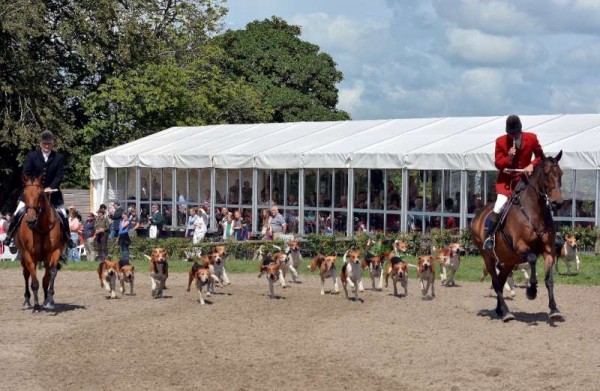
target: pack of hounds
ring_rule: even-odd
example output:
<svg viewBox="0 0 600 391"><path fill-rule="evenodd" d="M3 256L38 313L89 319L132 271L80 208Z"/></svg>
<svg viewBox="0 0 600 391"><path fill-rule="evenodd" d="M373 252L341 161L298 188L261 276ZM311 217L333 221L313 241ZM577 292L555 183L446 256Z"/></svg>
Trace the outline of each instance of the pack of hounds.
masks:
<svg viewBox="0 0 600 391"><path fill-rule="evenodd" d="M342 285L346 299L359 301L359 293L364 291L363 282L363 272L368 270L372 291L381 291L388 286L391 277L394 296L408 296L409 268L416 269L422 299L435 299L436 268L440 269L441 286L456 287L455 276L461 264L461 256L465 256L465 249L458 243L452 243L440 249L433 249L432 255L418 256L416 265L403 260L408 248L408 242L396 240L392 243L392 250L375 255L369 251L376 243L370 239L364 249L352 249L344 252L342 265L338 273L335 255L315 254L307 268L312 272L318 271L320 278L320 295L326 294L325 283L327 279L332 279L332 288L329 293L339 294L338 277ZM263 245L254 253L254 260L259 261L259 278L266 276L270 298L276 298L275 291L276 284L285 289L288 272L294 285L300 283L299 270L302 260L299 240L291 239L286 244L284 249L274 245L272 251L266 251ZM206 255L198 255L189 272L187 292L194 286L198 295L198 300L201 305L206 304L203 294L209 297L214 293L215 287L222 288L231 284L225 268L225 263L227 256L226 245L217 245ZM112 261L108 258L98 266L99 284L109 292L111 298L116 298L117 281L121 294L125 294L127 284L129 284L129 294L134 295L134 266L126 263ZM168 273L167 251L163 248L155 248L150 256L145 255L150 262L151 292L153 298L163 298ZM558 259L564 259L569 274L573 263L578 271L580 265L575 238L569 235L564 242L557 246ZM511 277L504 288L514 296L515 280ZM522 264L517 269L522 272L526 285L528 280L527 264ZM481 281L489 274L484 265ZM558 272L558 260L556 266Z"/></svg>

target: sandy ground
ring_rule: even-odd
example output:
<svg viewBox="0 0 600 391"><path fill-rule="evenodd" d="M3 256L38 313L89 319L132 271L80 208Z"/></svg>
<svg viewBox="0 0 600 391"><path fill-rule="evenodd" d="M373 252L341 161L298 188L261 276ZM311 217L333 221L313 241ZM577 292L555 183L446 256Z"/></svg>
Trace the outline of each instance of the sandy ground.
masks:
<svg viewBox="0 0 600 391"><path fill-rule="evenodd" d="M523 288L507 303L517 319L504 325L493 313L495 302L488 283L460 283L460 287L444 288L436 280L437 296L434 300L422 300L415 280L410 280L408 297L397 298L391 295L391 287L383 292L372 292L369 279L359 302L345 300L343 295L319 294L319 281L316 275L303 275L303 282L286 289L277 288L278 299L268 299L268 282L253 275L231 275L232 286L218 290L205 307L200 306L195 292L186 293L187 275L175 273L169 277L166 299L151 299L148 272L137 272L136 295L109 301L93 272L59 272L56 288L57 311L37 314L22 310L23 280L20 270L0 270L0 389L15 390L211 389L216 390L282 389L315 390L449 390L566 389L597 390L600 371L600 316L598 301L600 287L556 287L557 302L565 318L565 322L549 322L547 314L547 293L542 285L537 301L526 300Z"/></svg>

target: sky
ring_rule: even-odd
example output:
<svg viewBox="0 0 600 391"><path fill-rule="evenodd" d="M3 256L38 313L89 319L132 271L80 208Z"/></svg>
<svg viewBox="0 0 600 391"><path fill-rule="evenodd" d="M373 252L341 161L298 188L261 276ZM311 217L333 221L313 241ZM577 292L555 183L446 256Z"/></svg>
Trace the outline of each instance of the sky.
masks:
<svg viewBox="0 0 600 391"><path fill-rule="evenodd" d="M230 10L225 19L225 29L243 29L247 23L276 16L302 28L302 39L319 46L322 51L331 55L345 78L339 85L339 108L348 112L354 120L427 117L555 114L600 113L600 0L518 0L510 1L476 0L228 0L225 5Z"/></svg>

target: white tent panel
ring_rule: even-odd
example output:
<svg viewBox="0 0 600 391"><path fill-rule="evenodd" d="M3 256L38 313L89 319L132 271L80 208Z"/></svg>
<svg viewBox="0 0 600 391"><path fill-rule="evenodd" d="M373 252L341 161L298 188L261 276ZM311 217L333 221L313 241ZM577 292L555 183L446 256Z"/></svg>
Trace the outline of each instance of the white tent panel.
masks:
<svg viewBox="0 0 600 391"><path fill-rule="evenodd" d="M348 168L388 168L494 170L494 142L504 131L506 116L496 117L460 117L383 120L231 125L217 125L194 127L174 127L95 155L91 159L91 179L103 179L106 167L163 167L196 168L212 167L225 168ZM598 155L600 151L600 114L582 114L578 115L551 115L521 116L523 127L536 133L547 154L552 155L563 149L562 167L577 169L600 169Z"/></svg>

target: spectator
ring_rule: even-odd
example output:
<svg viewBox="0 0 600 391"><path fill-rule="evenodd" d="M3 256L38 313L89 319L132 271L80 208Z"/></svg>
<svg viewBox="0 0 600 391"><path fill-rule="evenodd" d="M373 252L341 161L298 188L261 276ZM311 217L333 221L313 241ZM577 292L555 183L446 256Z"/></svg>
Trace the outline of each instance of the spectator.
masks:
<svg viewBox="0 0 600 391"><path fill-rule="evenodd" d="M244 183L242 189L242 203L246 205L248 205L252 204L252 189L249 184L249 181L244 181Z"/></svg>
<svg viewBox="0 0 600 391"><path fill-rule="evenodd" d="M69 209L69 215L68 220L70 233L70 237L74 244L79 244L79 235L81 227L81 221L77 217L77 212L74 207ZM74 247L68 249L68 259L76 262L80 262L80 254L78 248Z"/></svg>
<svg viewBox="0 0 600 391"><path fill-rule="evenodd" d="M271 214L270 229L271 234L273 239L277 239L281 235L286 234L287 225L283 216L279 212L277 205L273 205L270 209Z"/></svg>
<svg viewBox="0 0 600 391"><path fill-rule="evenodd" d="M410 225L411 231L421 231L423 228L423 216L419 216L414 214L410 214L412 215L409 215L411 221ZM419 197L414 200L414 206L411 210L411 211L418 212L423 212L423 202L422 198Z"/></svg>
<svg viewBox="0 0 600 391"><path fill-rule="evenodd" d="M149 238L154 239L159 237L163 227L164 218L159 209L157 204L152 204L151 209L151 215L149 221L150 221Z"/></svg>
<svg viewBox="0 0 600 391"><path fill-rule="evenodd" d="M193 237L195 232L196 221L201 218L197 215L197 209L195 208L190 208L187 223L187 229L185 235L185 237Z"/></svg>
<svg viewBox="0 0 600 391"><path fill-rule="evenodd" d="M97 258L101 263L108 255L108 238L111 225L111 222L109 218L105 216L105 209L100 209L97 211L97 215L94 228L95 229L96 245L98 252Z"/></svg>
<svg viewBox="0 0 600 391"><path fill-rule="evenodd" d="M0 242L4 240L7 231L8 223L4 218L4 217L0 212ZM0 255L1 257L4 253L4 245L0 244Z"/></svg>
<svg viewBox="0 0 600 391"><path fill-rule="evenodd" d="M137 217L136 208L135 204L131 204L129 207L127 212L130 223L128 234L129 234L130 238L138 236L137 235L137 229L139 229L141 225L140 222Z"/></svg>
<svg viewBox="0 0 600 391"><path fill-rule="evenodd" d="M83 231L82 233L84 242L84 246L88 262L96 259L95 238L95 217L93 213L89 213L86 219L83 224Z"/></svg>
<svg viewBox="0 0 600 391"><path fill-rule="evenodd" d="M225 222L223 225L223 240L226 241L234 238L234 233L233 229L234 223L233 214L230 212L228 212Z"/></svg>
<svg viewBox="0 0 600 391"><path fill-rule="evenodd" d="M233 221L233 234L235 239L239 241L244 240L243 235L243 221L239 209L234 212Z"/></svg>
<svg viewBox="0 0 600 391"><path fill-rule="evenodd" d="M193 244L199 244L204 238L207 232L207 226L206 221L204 218L205 215L207 218L207 215L203 208L198 208L197 213L198 211L198 217L194 223L194 232L192 240Z"/></svg>
<svg viewBox="0 0 600 391"><path fill-rule="evenodd" d="M207 228L208 227L209 217L204 207L200 206L197 210L198 216L204 220L204 224Z"/></svg>
<svg viewBox="0 0 600 391"><path fill-rule="evenodd" d="M270 229L270 225L272 217L271 217L268 209L263 209L261 212L261 233L262 237L264 240L268 240L272 239L272 237Z"/></svg>
<svg viewBox="0 0 600 391"><path fill-rule="evenodd" d="M128 261L124 264L127 264L129 260L129 249L131 242L131 240L128 232L131 227L129 218L127 212L123 211L121 215L121 219L119 222L118 241L120 249L120 261Z"/></svg>
<svg viewBox="0 0 600 391"><path fill-rule="evenodd" d="M111 217L112 221L111 232L111 238L115 238L118 237L119 227L120 222L122 214L123 214L124 210L121 206L119 201L114 201L113 205L114 209L114 210Z"/></svg>
<svg viewBox="0 0 600 391"><path fill-rule="evenodd" d="M218 213L217 212L216 218L218 222L219 226L218 230L221 235L223 233L224 225L225 225L227 221L227 217L229 213L228 208L224 207L222 207Z"/></svg>

